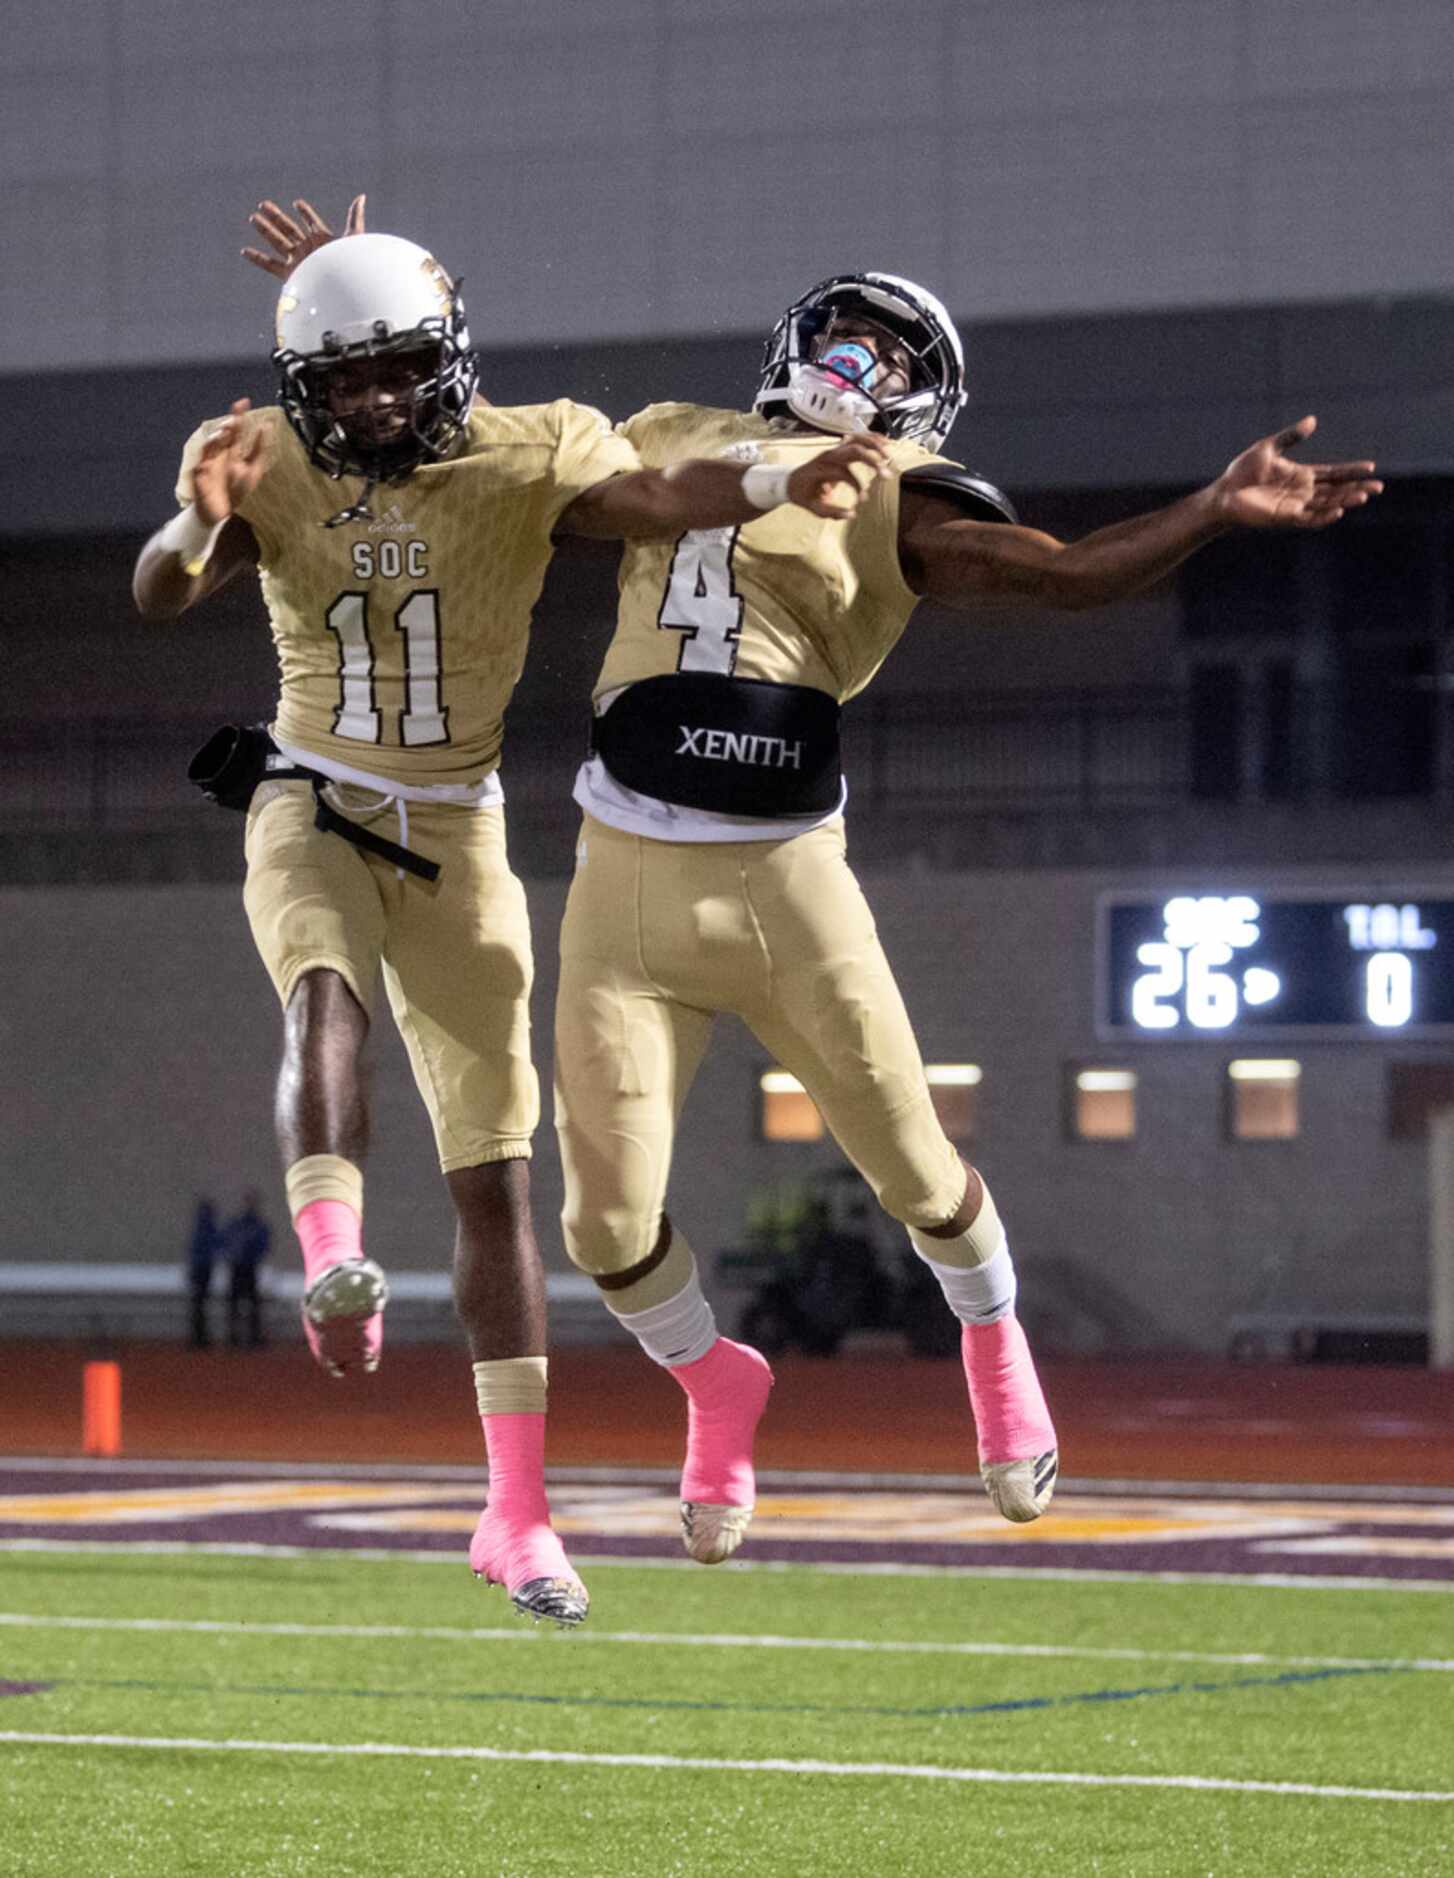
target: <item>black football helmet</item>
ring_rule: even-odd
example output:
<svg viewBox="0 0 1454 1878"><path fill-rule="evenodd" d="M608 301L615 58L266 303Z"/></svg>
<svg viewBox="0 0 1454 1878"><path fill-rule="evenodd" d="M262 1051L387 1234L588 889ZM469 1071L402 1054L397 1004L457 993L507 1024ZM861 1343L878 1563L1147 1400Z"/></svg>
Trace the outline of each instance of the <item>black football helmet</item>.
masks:
<svg viewBox="0 0 1454 1878"><path fill-rule="evenodd" d="M848 431L867 429L919 442L930 450L939 450L965 400L963 347L948 311L932 293L901 277L883 272L836 275L819 283L784 312L766 342L754 408L769 416L793 412L822 429ZM911 354L911 383L906 393L883 399L875 397L871 383L848 384L841 371L817 373L814 362L831 336L835 320L848 318L872 321L890 332Z"/></svg>

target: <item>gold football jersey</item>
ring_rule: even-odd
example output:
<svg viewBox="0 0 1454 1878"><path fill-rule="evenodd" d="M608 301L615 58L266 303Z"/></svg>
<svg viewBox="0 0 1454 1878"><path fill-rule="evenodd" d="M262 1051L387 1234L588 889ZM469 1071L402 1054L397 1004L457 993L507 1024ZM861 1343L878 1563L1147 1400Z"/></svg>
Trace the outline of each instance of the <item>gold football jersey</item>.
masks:
<svg viewBox="0 0 1454 1878"><path fill-rule="evenodd" d="M474 406L461 452L372 494L373 518L326 528L358 488L313 468L279 407L251 412L247 421L265 427L266 469L240 510L259 541L261 582L280 666L280 698L273 732L281 741L382 780L415 787L473 786L499 765L503 712L523 666L531 614L551 556L551 529L574 497L612 475L641 467L632 445L591 408L560 400L544 406ZM177 487L180 504L192 501L192 466L213 420L188 440Z"/></svg>
<svg viewBox="0 0 1454 1878"><path fill-rule="evenodd" d="M844 702L868 684L902 632L917 602L901 571L898 551L899 475L945 460L910 441L892 441L889 454L895 474L877 479L849 522L820 519L788 503L741 527L696 531L673 542L628 542L621 566L619 623L595 687L596 697L642 679L678 671L709 673L817 688ZM647 407L619 428L648 467L663 467L691 457L714 457L794 466L837 444L837 437L788 427L763 415L680 404Z"/></svg>

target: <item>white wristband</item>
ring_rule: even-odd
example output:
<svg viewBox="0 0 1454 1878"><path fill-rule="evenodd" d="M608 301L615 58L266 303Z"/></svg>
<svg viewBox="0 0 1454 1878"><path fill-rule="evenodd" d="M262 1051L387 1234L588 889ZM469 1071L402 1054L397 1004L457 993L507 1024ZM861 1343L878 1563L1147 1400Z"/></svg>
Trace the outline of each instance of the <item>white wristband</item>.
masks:
<svg viewBox="0 0 1454 1878"><path fill-rule="evenodd" d="M217 540L225 524L225 520L212 525L207 524L198 516L195 505L190 504L168 522L159 532L157 541L160 548L177 556L186 574L194 578L202 572L213 551Z"/></svg>
<svg viewBox="0 0 1454 1878"><path fill-rule="evenodd" d="M765 512L788 502L788 482L792 472L788 466L754 463L745 470L742 477L742 494L747 503Z"/></svg>

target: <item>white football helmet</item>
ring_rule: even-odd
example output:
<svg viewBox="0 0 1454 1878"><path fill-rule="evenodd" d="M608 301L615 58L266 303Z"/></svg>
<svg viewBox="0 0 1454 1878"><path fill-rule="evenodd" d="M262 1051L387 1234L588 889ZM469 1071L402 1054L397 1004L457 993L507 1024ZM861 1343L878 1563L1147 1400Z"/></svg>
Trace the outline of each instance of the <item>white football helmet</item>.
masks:
<svg viewBox="0 0 1454 1878"><path fill-rule="evenodd" d="M911 438L936 451L943 443L965 399L963 347L948 311L931 292L903 278L883 272L837 275L819 283L784 312L766 343L754 408L770 416L792 413L818 428L845 433L872 429L892 437ZM828 372L817 363L832 343L835 319L867 319L890 331L911 354L911 383L906 393L886 398L874 396L871 358L856 381L852 376L851 343Z"/></svg>
<svg viewBox="0 0 1454 1878"><path fill-rule="evenodd" d="M308 256L285 282L277 304L275 353L279 400L313 463L331 476L360 475L377 482L400 481L422 463L444 458L465 424L478 378L458 288L438 262L417 244L388 234L364 234L331 241ZM375 359L415 361L418 365L403 434L383 440L370 425L336 415L329 396L329 375L337 366Z"/></svg>

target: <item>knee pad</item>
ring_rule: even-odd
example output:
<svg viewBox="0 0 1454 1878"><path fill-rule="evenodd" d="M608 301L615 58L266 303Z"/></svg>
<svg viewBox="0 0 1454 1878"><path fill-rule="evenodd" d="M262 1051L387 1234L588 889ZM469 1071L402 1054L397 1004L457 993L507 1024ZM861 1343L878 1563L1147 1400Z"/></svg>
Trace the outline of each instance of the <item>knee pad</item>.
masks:
<svg viewBox="0 0 1454 1878"><path fill-rule="evenodd" d="M945 1141L946 1152L936 1157L933 1163L904 1161L883 1183L871 1183L880 1204L889 1215L907 1227L925 1231L941 1225L957 1211L965 1192L964 1170L958 1153Z"/></svg>
<svg viewBox="0 0 1454 1878"><path fill-rule="evenodd" d="M696 1279L696 1263L689 1244L673 1226L666 1244L657 1256L661 1228L659 1221L652 1237L650 1250L637 1258L617 1257L612 1265L586 1263L587 1251L566 1232L567 1248L575 1265L599 1283L603 1299L617 1317L656 1308L684 1291ZM599 1238L590 1249L600 1253L605 1243Z"/></svg>
<svg viewBox="0 0 1454 1878"><path fill-rule="evenodd" d="M569 1220L563 1218L562 1225L566 1253L575 1267L592 1278L616 1275L640 1260L636 1233L613 1234L599 1218L578 1231Z"/></svg>
<svg viewBox="0 0 1454 1878"><path fill-rule="evenodd" d="M631 1268L647 1258L655 1247L661 1224L660 1216L645 1218L625 1210L609 1210L587 1216L567 1210L562 1216L563 1237L568 1256L577 1268L593 1278L614 1276Z"/></svg>

